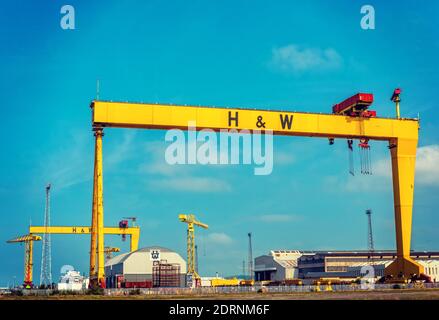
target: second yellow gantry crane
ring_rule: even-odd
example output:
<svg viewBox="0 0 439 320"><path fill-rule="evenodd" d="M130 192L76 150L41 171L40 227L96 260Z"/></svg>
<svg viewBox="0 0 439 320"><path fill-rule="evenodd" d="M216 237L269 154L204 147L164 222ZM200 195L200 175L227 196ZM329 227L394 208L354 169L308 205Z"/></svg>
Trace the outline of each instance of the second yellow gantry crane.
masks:
<svg viewBox="0 0 439 320"><path fill-rule="evenodd" d="M84 235L93 234L91 226L51 226L47 227L43 226L29 226L29 235L40 234L61 234ZM136 226L128 227L122 227L103 227L101 231L102 231L104 235L113 235L130 236L130 252L138 250L138 245L140 234L140 227ZM108 256L112 252L119 252L121 250L118 248L112 248L110 251L109 247L104 247L101 253L99 252L97 247L95 245L94 250L94 254L90 253L90 257L91 256L95 257L100 254ZM91 280L96 282L98 279L93 278L93 274L91 274ZM95 265L90 266L94 271ZM119 249L119 251L113 251L117 249Z"/></svg>
<svg viewBox="0 0 439 320"><path fill-rule="evenodd" d="M200 278L197 272L195 264L195 240L194 225L208 230L208 225L197 220L194 214L179 214L179 220L187 224L188 228L187 229L187 273L193 275L196 280Z"/></svg>

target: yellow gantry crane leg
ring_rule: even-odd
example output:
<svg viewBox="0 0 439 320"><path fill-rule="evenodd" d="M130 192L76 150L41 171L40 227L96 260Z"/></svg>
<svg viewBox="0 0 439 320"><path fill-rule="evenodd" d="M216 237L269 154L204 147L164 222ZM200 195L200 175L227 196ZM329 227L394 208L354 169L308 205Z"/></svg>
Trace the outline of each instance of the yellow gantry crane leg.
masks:
<svg viewBox="0 0 439 320"><path fill-rule="evenodd" d="M104 273L105 254L104 249L104 239L103 194L103 172L102 149L102 145L103 129L98 127L94 128L95 142L95 157L94 174L93 197L92 220L92 232L90 252L90 276L92 285L96 285L95 280L96 276L99 284L102 288L105 284ZM96 254L96 243L97 245L97 269L96 266L96 258L92 257Z"/></svg>
<svg viewBox="0 0 439 320"><path fill-rule="evenodd" d="M263 110L253 110L234 108L221 108L134 103L93 101L91 107L93 111L92 122L94 128L112 127L125 128L160 129L175 129L190 130L189 124L195 124L197 130L206 128L216 130L246 130L250 132L256 130L264 132L268 130L274 134L281 135L311 137L378 140L388 142L391 147L397 251L397 259L386 270L386 274L405 278L423 273L423 268L409 258L413 199L416 149L418 138L419 123L417 119L409 119L399 118L395 119L372 117L354 117L342 115ZM96 151L95 165L99 167L95 174L95 187L97 178L102 176L102 153L101 146ZM97 198L102 200L102 185L98 190ZM103 209L97 209L103 214ZM98 146L98 138L95 145Z"/></svg>
<svg viewBox="0 0 439 320"><path fill-rule="evenodd" d="M411 239L412 217L415 170L415 165L417 146L417 140L413 139L396 139L391 141L391 150L394 199L395 224L396 234L397 258L385 270L385 275L400 278L408 278L412 275L418 275L424 272L424 267L415 261L410 256L410 245Z"/></svg>
<svg viewBox="0 0 439 320"><path fill-rule="evenodd" d="M96 186L97 168L97 164L96 157L98 153L97 146L97 141L95 141L94 164L93 196L92 203L92 219L91 224L92 228L91 231L90 254L90 268L89 272L90 280L90 284L97 284L94 283L97 279L96 259L97 251L97 222L98 224L97 217L97 190ZM97 138L96 131L94 135L96 140Z"/></svg>

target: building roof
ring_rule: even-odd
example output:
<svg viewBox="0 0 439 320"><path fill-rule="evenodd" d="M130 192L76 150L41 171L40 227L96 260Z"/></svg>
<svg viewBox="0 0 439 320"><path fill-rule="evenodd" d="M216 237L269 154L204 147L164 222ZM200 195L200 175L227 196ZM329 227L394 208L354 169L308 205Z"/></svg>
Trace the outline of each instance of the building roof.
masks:
<svg viewBox="0 0 439 320"><path fill-rule="evenodd" d="M121 254L114 257L108 260L105 264L105 266L108 266L117 264L122 263L128 259L132 254L137 253L148 253L153 250L160 250L160 252L175 252L167 248L160 246L150 246L148 247L141 248L135 251L130 252Z"/></svg>
<svg viewBox="0 0 439 320"><path fill-rule="evenodd" d="M341 250L339 251L317 251L313 252L317 255L328 256L344 256L348 257L357 256L387 256L396 257L396 250L376 250L372 252L365 250L357 250L353 251L345 250ZM410 254L411 257L429 257L434 256L439 257L439 251L411 251Z"/></svg>
<svg viewBox="0 0 439 320"><path fill-rule="evenodd" d="M274 260L283 267L286 268L292 268L297 267L297 260Z"/></svg>
<svg viewBox="0 0 439 320"><path fill-rule="evenodd" d="M313 255L317 254L324 255L338 255L336 256L343 255L349 256L360 255L369 255L371 250L361 250L271 250L270 253L272 255L275 253L290 253L294 254L307 255L311 254ZM439 251L419 251L411 250L410 253L411 256L439 256ZM374 250L373 254L378 256L385 255L396 255L396 250Z"/></svg>

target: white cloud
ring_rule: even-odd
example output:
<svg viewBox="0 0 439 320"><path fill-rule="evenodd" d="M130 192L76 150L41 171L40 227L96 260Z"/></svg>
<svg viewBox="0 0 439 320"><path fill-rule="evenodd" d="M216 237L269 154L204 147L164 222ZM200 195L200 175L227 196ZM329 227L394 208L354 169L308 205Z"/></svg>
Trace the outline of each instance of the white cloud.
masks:
<svg viewBox="0 0 439 320"><path fill-rule="evenodd" d="M145 164L141 166L140 171L152 174L157 174L165 176L172 176L176 174L178 170L178 167L174 165L167 164L166 162L161 162L157 161L150 164Z"/></svg>
<svg viewBox="0 0 439 320"><path fill-rule="evenodd" d="M355 176L351 176L350 174L334 175L324 177L322 181L322 187L329 192L337 193L344 192L354 193L363 192L384 192L391 189L391 179L383 179L383 177L376 174L375 168L373 165L373 175L362 175L356 172Z"/></svg>
<svg viewBox="0 0 439 320"><path fill-rule="evenodd" d="M427 146L419 147L417 151L416 166L416 173L415 180L416 184L422 185L435 186L439 186L439 145L429 145ZM376 162L374 166L374 173L379 176L390 177L392 173L390 159L386 158L387 159L382 159Z"/></svg>
<svg viewBox="0 0 439 320"><path fill-rule="evenodd" d="M231 244L233 241L231 237L224 233L210 233L206 238L206 242L213 244L217 244L226 245Z"/></svg>
<svg viewBox="0 0 439 320"><path fill-rule="evenodd" d="M197 177L196 175L197 167L190 165L171 165L166 162L164 155L168 144L161 141L157 141L155 142L151 142L146 145L146 150L148 154L152 155L152 159L149 159L147 163L143 164L139 167L138 172L141 174L145 173L155 175L155 178L150 181L149 183L151 187L160 189L187 192L199 192L203 193L222 192L227 192L232 190L231 185L226 181L218 178L210 177Z"/></svg>
<svg viewBox="0 0 439 320"><path fill-rule="evenodd" d="M156 175L167 176L175 176L181 174L187 174L188 172L189 166L183 166L171 165L166 162L165 157L165 150L168 145L163 141L155 141L146 143L143 151L151 157L144 163L139 166L138 171L141 174L145 174L144 173Z"/></svg>
<svg viewBox="0 0 439 320"><path fill-rule="evenodd" d="M212 192L227 192L231 190L231 186L226 182L222 180L214 178L196 177L191 177L190 176L186 177L164 178L158 180L151 180L151 186L155 188L178 191L197 192L209 193Z"/></svg>
<svg viewBox="0 0 439 320"><path fill-rule="evenodd" d="M416 182L425 185L439 185L439 145L431 145L418 148L417 158L416 165Z"/></svg>
<svg viewBox="0 0 439 320"><path fill-rule="evenodd" d="M392 176L392 171L390 160L388 156L387 158L381 159L375 162L372 166L373 174L379 176L384 177L388 177Z"/></svg>
<svg viewBox="0 0 439 320"><path fill-rule="evenodd" d="M257 217L258 220L269 223L283 222L294 221L301 219L301 217L297 215L279 214L268 214L266 215L262 215Z"/></svg>
<svg viewBox="0 0 439 320"><path fill-rule="evenodd" d="M92 134L85 134L81 132L72 132L66 145L51 153L44 161L42 165L43 176L46 177L47 181L52 183L53 187L57 190L65 189L93 179L94 151L94 138ZM135 136L133 132L127 132L123 137L121 142L104 154L103 160L104 162L104 171L116 169L118 165L127 159L133 153L134 145L133 141Z"/></svg>
<svg viewBox="0 0 439 320"><path fill-rule="evenodd" d="M134 140L135 136L135 132L131 131L126 131L124 134L121 142L116 144L113 150L109 150L108 155L104 159L104 163L106 166L106 168L110 170L114 168L119 164L128 159L134 154L135 145Z"/></svg>
<svg viewBox="0 0 439 320"><path fill-rule="evenodd" d="M271 63L273 67L282 71L296 73L313 70L321 71L338 69L342 66L343 60L339 53L335 49L331 48L322 49L318 48L303 48L293 44L272 49L272 58Z"/></svg>

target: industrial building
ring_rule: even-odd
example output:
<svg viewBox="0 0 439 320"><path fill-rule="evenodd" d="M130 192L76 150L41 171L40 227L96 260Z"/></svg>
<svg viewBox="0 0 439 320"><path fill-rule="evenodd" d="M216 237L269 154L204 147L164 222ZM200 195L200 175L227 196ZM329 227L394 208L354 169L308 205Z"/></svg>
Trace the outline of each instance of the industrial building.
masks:
<svg viewBox="0 0 439 320"><path fill-rule="evenodd" d="M269 254L255 258L255 277L256 281L281 281L291 279L315 279L327 277L355 278L360 276L361 267L373 264L376 278L384 275L384 268L388 266L396 257L396 252L388 250L370 252L362 250L356 251L315 251L283 250L272 250ZM429 252L425 251L417 252L413 251L410 256L424 267L426 275L431 277L432 281L439 281L439 252Z"/></svg>
<svg viewBox="0 0 439 320"><path fill-rule="evenodd" d="M286 279L295 279L299 278L298 260L304 253L297 250L273 250L267 255L260 256L255 258L255 266L254 270L255 274L255 280L258 281L270 280L271 281L282 281Z"/></svg>
<svg viewBox="0 0 439 320"><path fill-rule="evenodd" d="M105 264L106 288L140 288L163 287L182 287L186 286L186 274L187 272L185 260L177 253L167 248L156 246L152 246L116 256L108 260Z"/></svg>

